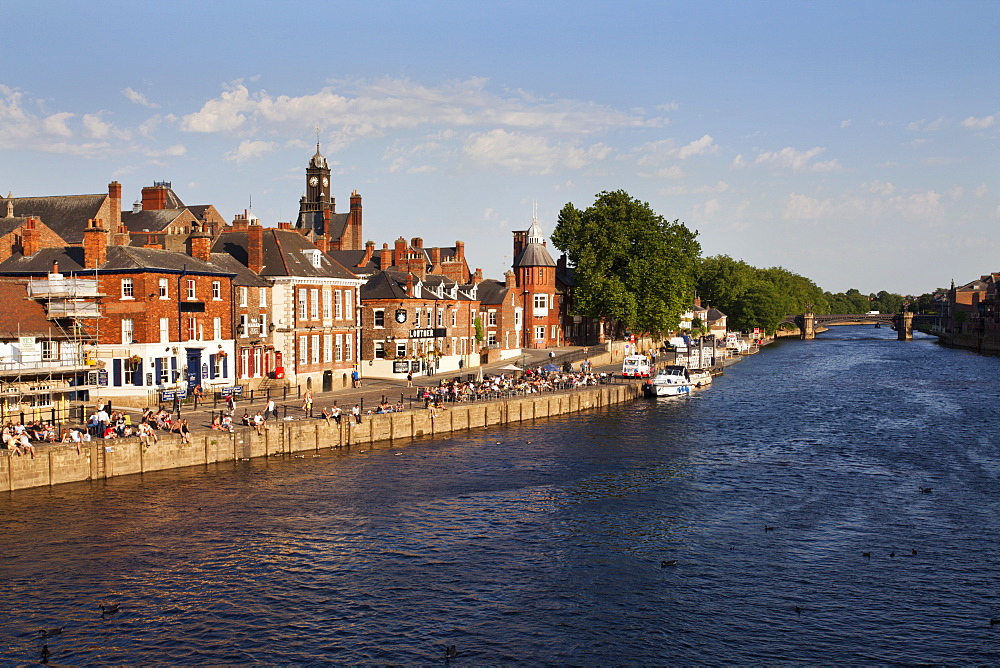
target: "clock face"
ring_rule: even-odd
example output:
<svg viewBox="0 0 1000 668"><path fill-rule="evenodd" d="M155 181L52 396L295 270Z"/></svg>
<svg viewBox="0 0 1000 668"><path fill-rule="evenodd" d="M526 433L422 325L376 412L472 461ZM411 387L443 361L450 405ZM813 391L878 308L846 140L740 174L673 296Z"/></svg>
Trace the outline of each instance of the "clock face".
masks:
<svg viewBox="0 0 1000 668"><path fill-rule="evenodd" d="M407 314L406 310L402 309L397 309L395 313L395 318L398 323L405 323L407 320Z"/></svg>
<svg viewBox="0 0 1000 668"><path fill-rule="evenodd" d="M315 176L314 176L309 179L309 185L313 187L317 186L319 182L319 179Z"/></svg>
<svg viewBox="0 0 1000 668"><path fill-rule="evenodd" d="M324 187L326 187L329 185L329 181L327 177L323 177L322 182Z"/></svg>

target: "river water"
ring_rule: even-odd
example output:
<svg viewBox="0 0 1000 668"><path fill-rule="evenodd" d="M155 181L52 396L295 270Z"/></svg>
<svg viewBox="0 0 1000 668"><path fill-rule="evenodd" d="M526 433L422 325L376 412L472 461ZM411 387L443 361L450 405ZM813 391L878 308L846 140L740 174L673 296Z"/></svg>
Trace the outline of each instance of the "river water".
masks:
<svg viewBox="0 0 1000 668"><path fill-rule="evenodd" d="M0 497L0 662L36 661L44 641L59 664L318 663L445 663L445 646L457 646L456 664L876 663L998 663L1000 657L1000 592L1000 450L1000 359L938 347L929 337L898 343L892 330L838 326L812 342L783 341L742 362L690 399L643 400L610 409L437 439L400 442L313 457L239 463L21 492ZM120 602L120 612L102 618L98 603ZM63 633L41 640L37 630L63 626Z"/></svg>

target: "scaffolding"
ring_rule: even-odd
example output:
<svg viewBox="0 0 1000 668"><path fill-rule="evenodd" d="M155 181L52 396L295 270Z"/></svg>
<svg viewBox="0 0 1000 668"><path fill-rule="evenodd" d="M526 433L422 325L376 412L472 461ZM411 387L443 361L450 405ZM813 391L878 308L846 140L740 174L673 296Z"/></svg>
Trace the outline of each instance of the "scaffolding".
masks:
<svg viewBox="0 0 1000 668"><path fill-rule="evenodd" d="M57 424L80 421L86 392L98 387L98 364L96 357L97 330L85 326L84 320L98 321L101 315L99 286L96 278L66 278L59 274L51 274L46 279L30 280L25 285L28 297L41 304L50 325L46 335L34 332L22 337L19 330L17 343L6 344L12 354L0 360L0 419L25 421L44 420Z"/></svg>

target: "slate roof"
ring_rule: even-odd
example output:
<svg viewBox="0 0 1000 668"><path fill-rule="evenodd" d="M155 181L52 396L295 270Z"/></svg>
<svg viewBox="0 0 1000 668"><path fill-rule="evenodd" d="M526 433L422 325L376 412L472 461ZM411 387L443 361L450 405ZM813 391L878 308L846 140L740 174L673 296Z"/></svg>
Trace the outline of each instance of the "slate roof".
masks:
<svg viewBox="0 0 1000 668"><path fill-rule="evenodd" d="M362 300L395 299L410 299L405 290L405 277L401 286L395 276L406 276L397 272L379 272L370 278L367 283L361 286L360 295Z"/></svg>
<svg viewBox="0 0 1000 668"><path fill-rule="evenodd" d="M332 241L342 238L348 222L350 213L332 213L330 220L328 239ZM324 218L322 211L308 211L300 213L297 227L309 229L315 231L322 229Z"/></svg>
<svg viewBox="0 0 1000 668"><path fill-rule="evenodd" d="M100 209L109 195L104 194L33 197L11 197L14 207L14 215L19 217L36 216L68 243L73 244L81 244L83 239L83 231L86 227L87 220L99 217ZM0 200L0 211L6 211L8 199L4 198Z"/></svg>
<svg viewBox="0 0 1000 668"><path fill-rule="evenodd" d="M233 275L235 272L175 251L124 246L109 246L107 250L106 262L98 268L103 272L132 272L146 270L169 273L179 273L183 271L190 274ZM53 262L58 262L60 274L93 272L93 269L85 269L83 249L78 247L42 248L32 256L14 255L0 264L0 274L13 275L46 275L51 271Z"/></svg>
<svg viewBox="0 0 1000 668"><path fill-rule="evenodd" d="M307 252L318 251L315 245L295 230L281 230L273 228L263 228L263 266L260 276L288 276L357 279L355 275L326 254L320 252L320 267L313 265ZM225 231L215 242L212 249L214 253L225 253L232 256L245 266L248 262L247 247L247 231Z"/></svg>
<svg viewBox="0 0 1000 668"><path fill-rule="evenodd" d="M505 282L492 279L485 279L478 284L476 295L481 304L486 305L498 305L502 304L510 289L506 287ZM461 287L467 292L474 286L470 284Z"/></svg>
<svg viewBox="0 0 1000 668"><path fill-rule="evenodd" d="M548 266L555 267L556 263L548 252L545 246L535 243L528 243L516 259L514 263L514 267L544 267Z"/></svg>
<svg viewBox="0 0 1000 668"><path fill-rule="evenodd" d="M241 263L234 257L226 253L211 253L212 264L235 275L232 281L233 285L239 286L258 287L270 287L270 283Z"/></svg>
<svg viewBox="0 0 1000 668"><path fill-rule="evenodd" d="M10 218L0 218L0 237L5 236L16 230L25 224L28 219L24 217L14 217Z"/></svg>
<svg viewBox="0 0 1000 668"><path fill-rule="evenodd" d="M52 338L66 338L65 334L46 319L45 311L41 303L29 298L24 283L18 282L0 281L0 303L4 304L6 308L0 309L0 340L10 340L15 339L19 336L40 336L48 338L51 332Z"/></svg>
<svg viewBox="0 0 1000 668"><path fill-rule="evenodd" d="M122 223L127 226L130 233L153 232L159 232L163 230L183 213L184 209L169 208L171 209L147 210L136 212L126 211L122 213Z"/></svg>
<svg viewBox="0 0 1000 668"><path fill-rule="evenodd" d="M365 276L373 273L379 271L379 251L374 251L373 256L367 264L361 267L356 266L365 258L366 250L341 250L339 251L327 251L328 255L341 265L356 275Z"/></svg>
<svg viewBox="0 0 1000 668"><path fill-rule="evenodd" d="M708 322L715 322L723 318L728 317L724 313L717 309L713 307L708 309L706 318Z"/></svg>

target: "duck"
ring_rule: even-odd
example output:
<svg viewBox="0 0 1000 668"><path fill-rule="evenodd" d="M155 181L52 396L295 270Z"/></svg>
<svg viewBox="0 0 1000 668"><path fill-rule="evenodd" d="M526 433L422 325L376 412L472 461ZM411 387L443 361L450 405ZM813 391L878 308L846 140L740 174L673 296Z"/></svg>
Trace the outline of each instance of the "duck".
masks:
<svg viewBox="0 0 1000 668"><path fill-rule="evenodd" d="M863 552L862 555L865 558L870 559L871 557L871 553L869 552Z"/></svg>
<svg viewBox="0 0 1000 668"><path fill-rule="evenodd" d="M670 567L676 565L677 561L678 560L665 560L661 561L661 568L665 568Z"/></svg>
<svg viewBox="0 0 1000 668"><path fill-rule="evenodd" d="M804 609L799 606L795 606L794 609L798 616L799 615L800 616L803 610Z"/></svg>
<svg viewBox="0 0 1000 668"><path fill-rule="evenodd" d="M451 659L456 658L458 654L456 645L451 645L445 648L445 659Z"/></svg>
<svg viewBox="0 0 1000 668"><path fill-rule="evenodd" d="M773 531L775 527L766 525L765 526L764 528L765 532L769 531Z"/></svg>
<svg viewBox="0 0 1000 668"><path fill-rule="evenodd" d="M99 607L102 611L102 615L110 614L114 614L119 612L120 607L120 603L110 603L106 604L100 604Z"/></svg>
<svg viewBox="0 0 1000 668"><path fill-rule="evenodd" d="M46 629L38 629L38 636L42 638L48 638L60 634L64 631L65 627L61 626L56 628Z"/></svg>
<svg viewBox="0 0 1000 668"><path fill-rule="evenodd" d="M931 487L921 487L919 492L927 494L932 493L933 488Z"/></svg>

